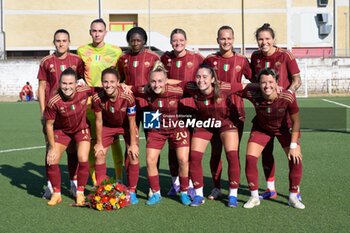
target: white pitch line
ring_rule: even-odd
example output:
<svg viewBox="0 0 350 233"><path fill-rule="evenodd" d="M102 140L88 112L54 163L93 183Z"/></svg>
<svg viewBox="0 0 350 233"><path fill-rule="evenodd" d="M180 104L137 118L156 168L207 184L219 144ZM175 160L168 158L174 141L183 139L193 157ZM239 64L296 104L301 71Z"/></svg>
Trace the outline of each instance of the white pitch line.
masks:
<svg viewBox="0 0 350 233"><path fill-rule="evenodd" d="M15 149L1 150L0 153L3 153L17 151L22 151L26 150L41 149L46 147L44 146L38 146L34 147L20 148Z"/></svg>
<svg viewBox="0 0 350 233"><path fill-rule="evenodd" d="M333 101L325 99L322 99L323 101L335 104L343 107L350 108L350 106L348 105L347 105Z"/></svg>
<svg viewBox="0 0 350 233"><path fill-rule="evenodd" d="M23 151L27 150L40 149L45 148L45 146L35 146L37 147L32 147L20 148L14 149L0 150L0 153L3 153L17 151ZM142 139L141 140L145 139L145 137L141 137L138 139ZM119 140L123 141L124 139L122 138Z"/></svg>

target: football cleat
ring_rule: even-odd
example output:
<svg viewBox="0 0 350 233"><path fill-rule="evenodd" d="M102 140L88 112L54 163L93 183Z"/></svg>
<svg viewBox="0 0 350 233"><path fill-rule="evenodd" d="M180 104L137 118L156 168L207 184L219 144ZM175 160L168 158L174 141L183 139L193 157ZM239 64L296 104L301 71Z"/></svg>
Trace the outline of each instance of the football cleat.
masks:
<svg viewBox="0 0 350 233"><path fill-rule="evenodd" d="M299 201L300 200L296 197L291 197L293 198L289 198L288 205L295 208L300 209L305 209L305 205Z"/></svg>
<svg viewBox="0 0 350 233"><path fill-rule="evenodd" d="M179 191L180 193L180 186L175 184L173 184L167 195L170 196L176 196Z"/></svg>
<svg viewBox="0 0 350 233"><path fill-rule="evenodd" d="M185 193L181 193L180 195L180 199L182 204L187 206L191 204L191 200L189 196Z"/></svg>
<svg viewBox="0 0 350 233"><path fill-rule="evenodd" d="M147 202L146 200L146 204L149 205L153 205L161 202L162 198L160 194L156 193L155 193L150 197L149 198Z"/></svg>
<svg viewBox="0 0 350 233"><path fill-rule="evenodd" d="M85 198L84 194L79 192L79 193L76 194L76 205L79 206L84 206L85 204Z"/></svg>
<svg viewBox="0 0 350 233"><path fill-rule="evenodd" d="M134 192L130 192L130 203L133 204L138 204L139 202L139 201L136 196L136 193Z"/></svg>
<svg viewBox="0 0 350 233"><path fill-rule="evenodd" d="M277 193L276 190L273 190L267 189L265 192L260 195L259 194L259 199L261 200L271 198L269 199L273 199L277 197Z"/></svg>
<svg viewBox="0 0 350 233"><path fill-rule="evenodd" d="M229 196L229 200L227 206L230 207L237 207L237 197L233 196Z"/></svg>
<svg viewBox="0 0 350 233"><path fill-rule="evenodd" d="M52 194L51 200L47 203L48 205L53 206L57 204L57 203L61 203L62 199L61 195L59 194L53 193L55 194Z"/></svg>
<svg viewBox="0 0 350 233"><path fill-rule="evenodd" d="M247 202L242 206L245 208L252 208L256 206L260 205L260 201L259 197L251 196Z"/></svg>
<svg viewBox="0 0 350 233"><path fill-rule="evenodd" d="M194 199L191 204L191 206L195 207L205 203L204 198L203 196L196 195L194 198Z"/></svg>
<svg viewBox="0 0 350 233"><path fill-rule="evenodd" d="M194 198L196 194L195 191L196 190L192 187L190 187L188 190L187 195L188 193L188 195L191 199L192 201Z"/></svg>
<svg viewBox="0 0 350 233"><path fill-rule="evenodd" d="M45 189L44 195L43 193L42 199L46 199L44 200L49 199L50 199L53 193L53 189L48 187Z"/></svg>
<svg viewBox="0 0 350 233"><path fill-rule="evenodd" d="M222 196L222 194L221 189L217 188L214 188L211 192L209 196L208 197L209 200L213 200L217 199Z"/></svg>

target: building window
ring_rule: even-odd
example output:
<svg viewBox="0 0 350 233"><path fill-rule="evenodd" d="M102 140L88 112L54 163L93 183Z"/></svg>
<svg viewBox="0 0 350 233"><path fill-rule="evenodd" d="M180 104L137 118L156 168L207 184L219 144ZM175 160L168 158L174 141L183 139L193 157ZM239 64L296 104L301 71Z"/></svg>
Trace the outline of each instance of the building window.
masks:
<svg viewBox="0 0 350 233"><path fill-rule="evenodd" d="M137 26L137 24L133 22L111 22L113 23L109 23L109 31L127 31L131 29L132 28Z"/></svg>

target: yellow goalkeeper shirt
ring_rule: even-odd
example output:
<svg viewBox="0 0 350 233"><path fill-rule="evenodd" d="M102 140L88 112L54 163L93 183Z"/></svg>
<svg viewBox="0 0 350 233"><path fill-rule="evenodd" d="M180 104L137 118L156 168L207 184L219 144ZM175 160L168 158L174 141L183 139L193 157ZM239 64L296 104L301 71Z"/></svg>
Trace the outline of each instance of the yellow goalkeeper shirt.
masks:
<svg viewBox="0 0 350 233"><path fill-rule="evenodd" d="M92 46L92 44L83 45L78 48L77 53L82 59L84 63L84 74L85 80L89 86L101 86L101 74L103 70L112 66L116 67L118 60L122 53L122 50L117 46L112 45L107 43L106 42L102 48L96 48Z"/></svg>

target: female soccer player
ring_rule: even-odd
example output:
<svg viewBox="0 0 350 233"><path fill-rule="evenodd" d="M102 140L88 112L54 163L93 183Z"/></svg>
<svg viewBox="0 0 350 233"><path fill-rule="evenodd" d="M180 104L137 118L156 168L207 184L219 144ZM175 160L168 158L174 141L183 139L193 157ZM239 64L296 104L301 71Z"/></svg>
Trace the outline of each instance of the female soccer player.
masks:
<svg viewBox="0 0 350 233"><path fill-rule="evenodd" d="M302 165L301 161L302 157L298 140L300 136L300 132L299 109L296 100L295 95L286 90L282 90L280 94L277 93L278 81L279 75L273 68L264 68L259 73L257 77L260 86L260 90L256 91L248 89L238 92L239 95L251 101L255 107L256 115L253 120L253 124L247 148L246 161L246 174L251 196L249 200L244 204L244 208L252 208L260 204L258 193L258 176L257 161L261 153L271 137L276 136L284 150L289 160L289 200L288 204L293 207L300 209L306 208L299 200L297 196L299 186L302 174ZM292 122L292 131L289 130L287 119L288 113Z"/></svg>
<svg viewBox="0 0 350 233"><path fill-rule="evenodd" d="M240 84L232 85L228 83L219 83L213 68L207 65L201 65L196 74L196 79L195 83L186 83L186 85L180 84L184 87L184 91L193 97L198 111L198 120L202 122L208 122L202 126L197 124L192 135L190 158L190 173L196 193L195 197L190 206L197 206L204 203L203 190L203 171L201 161L207 146L214 134L218 135L224 147L228 164L229 190L228 207L237 207L237 195L240 179L240 168L238 154L239 136L237 127L230 119L230 95L234 93L236 89L239 90L247 84Z"/></svg>
<svg viewBox="0 0 350 233"><path fill-rule="evenodd" d="M287 89L294 94L301 84L300 71L294 57L291 52L288 51L275 46L275 32L266 22L264 25L257 29L255 34L259 49L260 50L254 52L251 57L251 64L253 76L251 81L256 82L257 75L261 69L270 67L276 70L279 74L278 85L284 87L282 88ZM260 195L260 199L275 198L277 194L275 186L275 179L274 175L275 171L275 167L273 155L274 137L271 137L271 139L265 148L262 154L262 162L267 183L267 190ZM291 128L291 123L289 119L289 125Z"/></svg>
<svg viewBox="0 0 350 233"><path fill-rule="evenodd" d="M148 85L143 88L138 88L134 86L132 88L135 95L144 98L148 103L149 110L153 112L148 119L150 124L154 124L152 129L148 129L146 149L146 155L148 179L153 194L146 203L148 205L152 205L160 202L161 200L157 163L161 150L166 142L167 140L170 146L175 148L179 166L180 188L180 199L183 205L188 205L192 202L187 194L188 188L188 174L189 138L189 133L187 129L178 125L178 119L177 115L178 111L178 103L183 94L182 88L177 86L168 84L167 79L166 70L164 66L160 61L156 61L155 65L150 73L150 81ZM160 120L156 123L156 119Z"/></svg>
<svg viewBox="0 0 350 233"><path fill-rule="evenodd" d="M219 52L208 56L203 63L211 67L215 70L218 80L230 83L233 85L241 84L243 74L247 79L251 79L251 70L249 64L249 62L245 56L234 51L233 47L234 39L234 30L229 26L221 26L217 33L217 42L219 46ZM222 144L221 143L218 136L216 134L211 141L212 146L213 148L210 163L211 171L214 184L214 188L208 197L211 201L221 196L221 192L220 183L222 166L221 161ZM239 140L241 140L245 118L244 106L242 98L236 95L232 95L231 100L234 104L231 110L231 120L238 126Z"/></svg>
<svg viewBox="0 0 350 233"><path fill-rule="evenodd" d="M138 158L139 154L138 145L138 132L135 121L136 109L135 100L132 94L125 93L120 85L119 86L120 77L119 73L113 68L108 68L103 71L101 80L102 82L103 90L93 95L93 107L96 117L96 130L97 142L94 147L96 159L95 172L96 172L97 186L106 178L106 166L105 161L109 146L113 143L114 139L120 134L124 136L125 142L130 163L127 175L130 194L131 204L137 204L138 200L135 192L139 175L139 162Z"/></svg>
<svg viewBox="0 0 350 233"><path fill-rule="evenodd" d="M51 181L54 193L47 205L55 205L62 201L61 194L61 178L59 164L62 154L67 148L71 140L75 140L77 147L78 164L79 163L77 175L78 184L76 196L76 202L79 206L85 204L84 190L89 176L89 168L88 157L90 145L90 133L88 125L85 118L87 101L89 96L93 95L93 89L90 87L80 87L76 88L77 84L77 78L76 74L72 68L68 68L62 72L60 77L58 93L51 97L45 109L46 128L49 145L49 150L47 156L48 170L49 180Z"/></svg>
<svg viewBox="0 0 350 233"><path fill-rule="evenodd" d="M197 69L203 62L204 58L198 53L191 52L186 49L187 39L185 31L183 29L175 28L171 33L170 38L170 42L173 50L169 52L165 52L161 57L161 61L165 66L168 72L168 79L174 79L184 81L194 81ZM169 147L169 152L168 157L169 167L172 178L173 185L168 193L168 196L175 196L180 190L179 180L178 173L178 166L175 149ZM179 107L179 114L185 116L195 116L195 104L192 98L185 98L180 100ZM193 199L195 192L194 194L193 185L190 179L190 183L189 194ZM189 127L190 136L193 130Z"/></svg>
<svg viewBox="0 0 350 233"><path fill-rule="evenodd" d="M146 85L149 81L149 74L156 61L159 60L159 56L150 50L145 48L144 46L147 42L147 35L144 29L140 27L135 27L128 31L126 38L129 45L129 50L121 56L118 62L118 70L121 76L121 82L125 82L125 84L134 86L139 87ZM136 106L137 110L136 121L138 127L143 118L143 111L147 109L148 104L144 99L137 97L136 100Z"/></svg>

